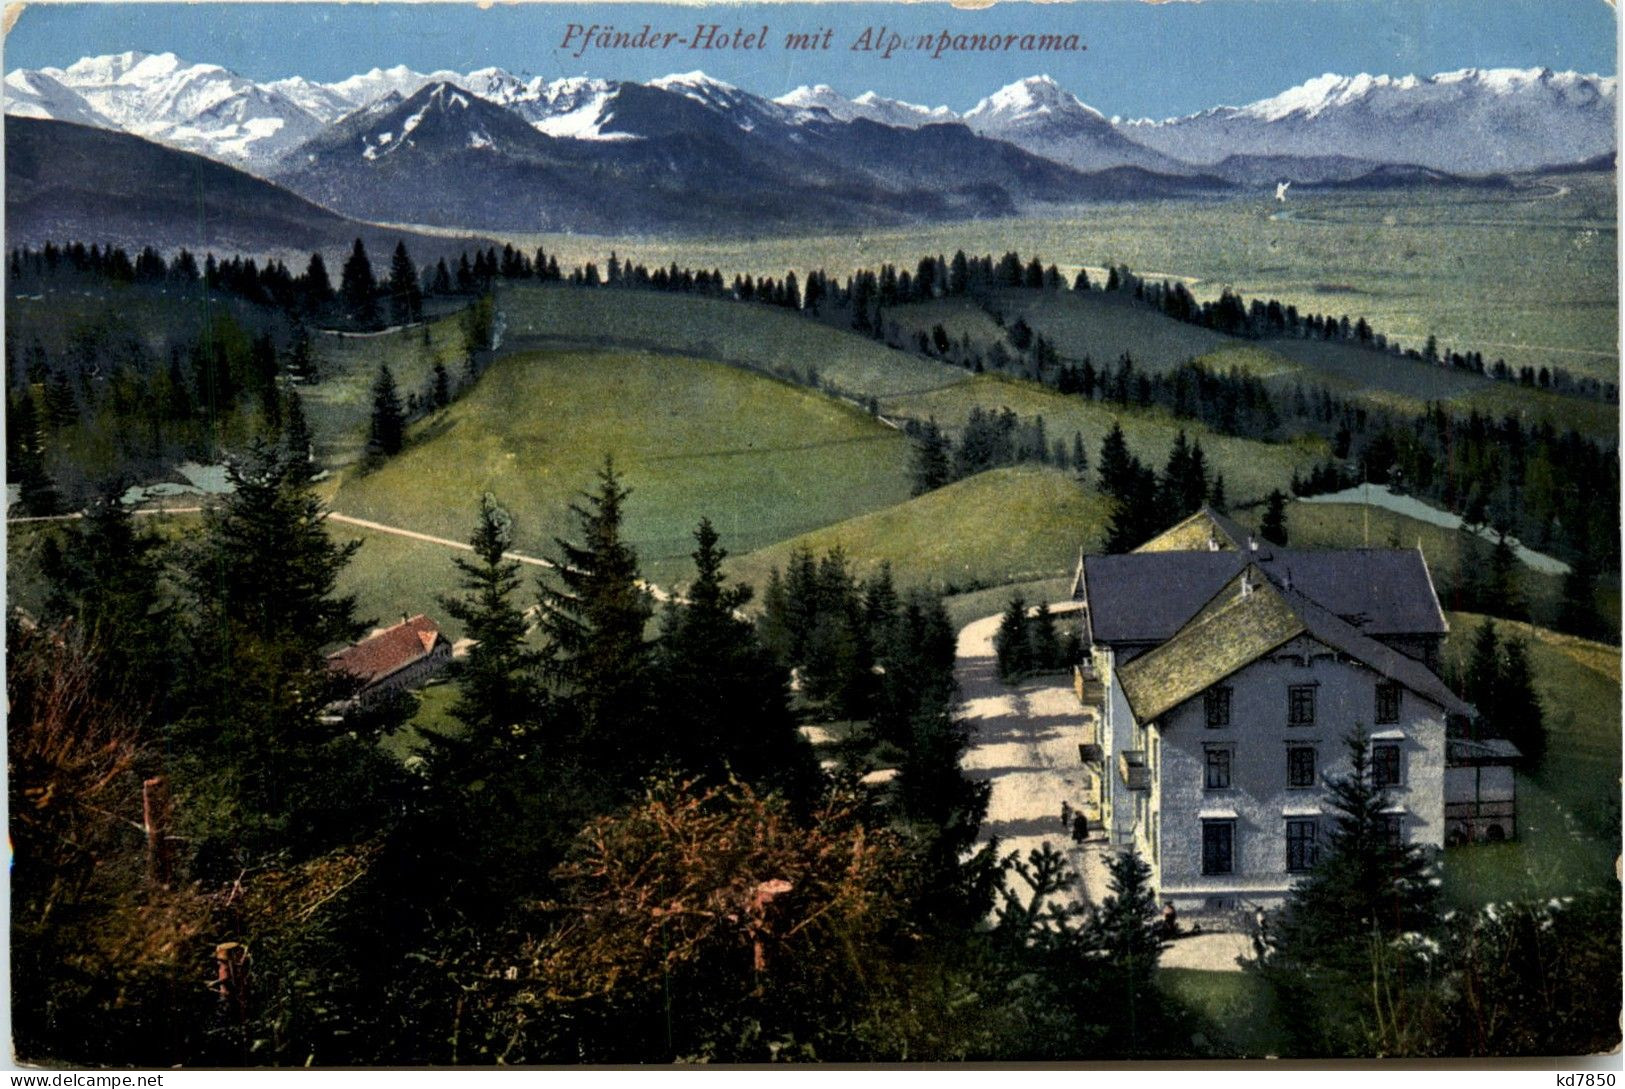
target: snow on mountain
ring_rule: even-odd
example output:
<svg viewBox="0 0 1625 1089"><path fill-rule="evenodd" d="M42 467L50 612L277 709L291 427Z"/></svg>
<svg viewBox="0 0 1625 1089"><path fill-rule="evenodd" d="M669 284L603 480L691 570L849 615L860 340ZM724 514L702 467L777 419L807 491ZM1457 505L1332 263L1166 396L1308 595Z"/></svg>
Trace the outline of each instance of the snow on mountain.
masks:
<svg viewBox="0 0 1625 1089"><path fill-rule="evenodd" d="M867 120L903 130L959 120L976 133L1086 172L1125 166L1185 175L1236 156L1258 163L1286 156L1414 165L1456 173L1487 173L1578 162L1614 151L1616 78L1543 69L1469 69L1432 76L1324 75L1250 105L1221 107L1166 121L1111 122L1048 76L1031 76L998 89L960 117L946 107L925 107L868 93L849 99L828 85L802 86L772 101L697 71L670 75L641 86L599 79L522 77L501 68L423 73L403 65L374 69L329 84L295 76L259 84L218 65L191 63L171 53L127 52L81 59L63 69L15 70L4 77L5 112L116 129L257 170L345 119L379 104L385 112L431 85L446 84L516 115L545 136L582 140L635 140L655 135L664 110L654 92L680 96L749 135L788 147L813 137L807 125Z"/></svg>
<svg viewBox="0 0 1625 1089"><path fill-rule="evenodd" d="M392 92L399 94L402 98L409 98L425 86L438 82L453 82L463 77L454 72L442 71L426 74L418 72L404 65L397 65L387 69L377 68L325 85L326 89L358 107L369 104Z"/></svg>
<svg viewBox="0 0 1625 1089"><path fill-rule="evenodd" d="M542 133L555 137L591 140L628 140L637 138L628 133L603 132L603 126L613 117L613 100L620 84L600 79L570 77L534 87L534 95L514 105L515 109Z"/></svg>
<svg viewBox="0 0 1625 1089"><path fill-rule="evenodd" d="M854 99L847 98L828 85L820 84L815 86L802 86L774 100L777 104L799 111L821 111L836 121L847 121L862 118L895 127L914 128L925 124L958 121L957 115L946 106L930 108L880 96L874 92L866 92Z"/></svg>
<svg viewBox="0 0 1625 1089"><path fill-rule="evenodd" d="M1148 146L1191 162L1214 163L1230 155L1343 155L1390 163L1411 163L1455 173L1490 173L1583 161L1615 150L1616 78L1545 69L1468 69L1428 76L1324 75L1242 108L1226 106L1167 121L1136 121L1119 126L1119 131Z"/></svg>
<svg viewBox="0 0 1625 1089"><path fill-rule="evenodd" d="M295 76L289 78L273 81L264 85L268 89L283 95L296 103L323 123L330 123L351 112L357 107L358 103L338 93L328 86L308 80L303 77Z"/></svg>
<svg viewBox="0 0 1625 1089"><path fill-rule="evenodd" d="M1131 165L1166 173L1188 173L1184 165L1123 135L1098 111L1090 107L1045 74L1013 82L985 98L961 118L977 134L1010 142L1028 151L1088 172Z"/></svg>
<svg viewBox="0 0 1625 1089"><path fill-rule="evenodd" d="M172 53L150 54L132 51L108 56L82 58L65 69L21 70L8 74L7 110L120 129L173 146L228 161L248 164L267 161L318 132L323 122L283 93L257 84L217 65L188 63ZM71 91L75 98L56 95L48 104L42 96L14 100L12 91L24 87Z"/></svg>
<svg viewBox="0 0 1625 1089"><path fill-rule="evenodd" d="M1106 120L1101 114L1064 89L1049 75L1041 75L1027 78L1007 85L981 101L964 115L964 120L974 128L993 129L1041 119L1050 122L1065 119L1096 123Z"/></svg>
<svg viewBox="0 0 1625 1089"><path fill-rule="evenodd" d="M6 75L4 83L5 113L25 117L61 120L104 128L116 128L79 94L56 79L41 72L16 70Z"/></svg>

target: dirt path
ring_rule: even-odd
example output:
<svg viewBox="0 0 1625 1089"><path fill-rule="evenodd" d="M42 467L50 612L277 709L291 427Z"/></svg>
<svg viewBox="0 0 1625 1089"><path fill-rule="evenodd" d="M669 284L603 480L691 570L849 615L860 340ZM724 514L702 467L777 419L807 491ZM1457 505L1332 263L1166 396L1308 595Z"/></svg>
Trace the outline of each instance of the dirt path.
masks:
<svg viewBox="0 0 1625 1089"><path fill-rule="evenodd" d="M1002 855L1017 851L1022 858L1046 842L1064 853L1073 869L1082 876L1081 888L1074 888L1078 901L1099 903L1107 884L1100 839L1078 845L1060 821L1063 800L1075 808L1084 800L1087 770L1080 761L1078 746L1084 735L1084 713L1066 677L1051 675L1009 687L998 679L992 639L1001 618L995 616L972 622L959 633L955 671L961 694L960 718L972 728L972 742L962 764L971 778L992 781L992 792L980 839L998 838ZM1017 877L1015 891L1022 890Z"/></svg>

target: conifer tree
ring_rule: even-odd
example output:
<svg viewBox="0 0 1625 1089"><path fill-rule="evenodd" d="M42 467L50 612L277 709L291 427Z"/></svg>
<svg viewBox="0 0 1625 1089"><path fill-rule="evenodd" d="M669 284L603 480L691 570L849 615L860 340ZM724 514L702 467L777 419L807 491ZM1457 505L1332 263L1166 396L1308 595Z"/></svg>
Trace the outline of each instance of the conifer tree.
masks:
<svg viewBox="0 0 1625 1089"><path fill-rule="evenodd" d="M949 461L949 441L932 417L928 421L913 447L913 478L911 494L918 496L946 485L953 478Z"/></svg>
<svg viewBox="0 0 1625 1089"><path fill-rule="evenodd" d="M437 360L434 367L431 399L435 408L443 408L450 404L451 397L451 391L449 374L443 362Z"/></svg>
<svg viewBox="0 0 1625 1089"><path fill-rule="evenodd" d="M993 640L1000 677L1008 682L1029 675L1033 670L1032 652L1033 642L1030 631L1030 622L1024 597L1018 593L1011 597Z"/></svg>
<svg viewBox="0 0 1625 1089"><path fill-rule="evenodd" d="M19 485L19 507L25 516L47 516L59 513L63 503L45 467L43 432L32 393L25 388L11 399L7 419L7 478Z"/></svg>
<svg viewBox="0 0 1625 1089"><path fill-rule="evenodd" d="M651 648L643 632L653 613L648 594L639 581L636 553L623 537L625 503L630 495L607 455L596 488L571 506L581 536L578 544L555 537L560 554L552 573L541 582L537 626L543 646L542 676L573 716L579 752L589 766L629 784L648 769L654 728L650 674Z"/></svg>
<svg viewBox="0 0 1625 1089"><path fill-rule="evenodd" d="M1557 625L1562 630L1590 638L1599 638L1605 634L1595 603L1596 591L1597 565L1589 547L1582 541L1575 550L1569 571L1563 578Z"/></svg>
<svg viewBox="0 0 1625 1089"><path fill-rule="evenodd" d="M369 452L387 457L399 453L404 443L405 414L394 378L387 364L381 364L373 388L373 403L370 426L368 448Z"/></svg>
<svg viewBox="0 0 1625 1089"><path fill-rule="evenodd" d="M1103 440L1098 464L1099 488L1102 494L1121 499L1129 494L1134 484L1133 460L1127 449L1126 439L1119 422L1114 419L1112 428Z"/></svg>
<svg viewBox="0 0 1625 1089"><path fill-rule="evenodd" d="M377 736L355 735L349 723L332 721L323 711L332 701L353 691L355 682L329 669L325 651L353 640L365 627L355 617L355 597L337 593L337 579L361 542L342 543L329 536L323 505L280 450L256 441L245 458L228 463L227 476L233 490L205 515L203 535L182 566L188 616L182 685L187 711L173 734L173 752L197 797L195 812L209 815L210 826L197 832L225 847L317 851L334 836L356 834L356 815L378 805L391 774L378 761Z"/></svg>
<svg viewBox="0 0 1625 1089"><path fill-rule="evenodd" d="M1529 618L1527 601L1523 593L1518 561L1505 532L1498 534L1489 562L1488 585L1489 600L1484 603L1486 610L1508 619L1525 620Z"/></svg>
<svg viewBox="0 0 1625 1089"><path fill-rule="evenodd" d="M1054 617L1046 600L1040 603L1034 616L1029 619L1030 657L1033 669L1041 672L1062 668L1061 645L1055 626Z"/></svg>
<svg viewBox="0 0 1625 1089"><path fill-rule="evenodd" d="M420 320L422 315L422 295L416 268L406 249L404 241L399 241L393 255L388 285L392 324L401 325Z"/></svg>
<svg viewBox="0 0 1625 1089"><path fill-rule="evenodd" d="M288 460L290 476L307 480L314 475L314 444L308 421L303 409L302 400L297 391L289 390L286 395L283 412L284 422L282 437L282 446Z"/></svg>
<svg viewBox="0 0 1625 1089"><path fill-rule="evenodd" d="M343 265L339 294L347 315L352 322L363 327L377 326L379 317L377 305L376 286L372 268L362 241L359 237L355 240L351 255Z"/></svg>
<svg viewBox="0 0 1625 1089"><path fill-rule="evenodd" d="M1288 533L1285 506L1285 495L1278 489L1273 489L1268 497L1266 512L1260 528L1261 536L1266 540L1283 547L1288 544Z"/></svg>
<svg viewBox="0 0 1625 1089"><path fill-rule="evenodd" d="M775 665L741 611L753 596L749 586L728 586L720 567L727 554L709 520L702 520L695 533L695 579L687 588L685 602L669 601L657 654L658 682L667 719L660 733L665 753L679 769L719 782L730 772L760 788L779 788L789 796L808 801L817 777L814 762L789 713L787 673Z"/></svg>
<svg viewBox="0 0 1625 1089"><path fill-rule="evenodd" d="M1291 1026L1299 1051L1319 1055L1367 1052L1392 996L1384 993L1390 973L1393 940L1403 933L1433 934L1439 923L1438 893L1432 879L1432 860L1423 848L1392 836L1390 796L1374 782L1367 736L1359 727L1345 739L1350 771L1326 782L1334 816L1319 845L1319 856L1310 870L1295 884L1284 907L1270 916L1257 943L1257 967L1284 1007L1299 1011Z"/></svg>
<svg viewBox="0 0 1625 1089"><path fill-rule="evenodd" d="M1520 636L1507 640L1503 647L1501 667L1496 686L1496 700L1492 707L1498 733L1513 742L1519 750L1526 766L1533 767L1541 763L1547 747L1544 713L1540 699L1535 690L1533 674L1529 660L1527 642Z"/></svg>
<svg viewBox="0 0 1625 1089"><path fill-rule="evenodd" d="M477 524L469 540L475 559L454 558L460 577L461 596L441 598L441 606L464 626L465 635L473 642L457 669L458 695L450 714L465 726L461 735L431 735L430 762L437 776L465 785L487 773L494 765L535 747L537 739L528 736L538 723L541 696L535 673L540 656L526 644L526 620L514 596L521 586L519 562L506 558L512 544L512 517L490 494L482 495Z"/></svg>
<svg viewBox="0 0 1625 1089"><path fill-rule="evenodd" d="M1093 913L1086 928L1086 940L1105 953L1100 981L1103 1018L1123 1037L1113 1043L1118 1054L1145 1054L1158 1037L1160 1004L1156 984L1157 968L1164 942L1160 912L1150 883L1151 867L1132 849L1115 853L1108 865L1109 893Z"/></svg>

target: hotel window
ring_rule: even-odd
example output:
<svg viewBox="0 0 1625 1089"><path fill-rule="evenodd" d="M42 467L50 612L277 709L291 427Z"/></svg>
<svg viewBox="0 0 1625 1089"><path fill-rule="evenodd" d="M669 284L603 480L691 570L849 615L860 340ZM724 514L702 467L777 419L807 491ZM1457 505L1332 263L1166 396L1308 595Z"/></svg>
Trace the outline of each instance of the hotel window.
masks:
<svg viewBox="0 0 1625 1089"><path fill-rule="evenodd" d="M1399 744L1391 743L1373 743L1371 750L1372 783L1374 787L1381 788L1401 785L1401 757Z"/></svg>
<svg viewBox="0 0 1625 1089"><path fill-rule="evenodd" d="M1399 722L1401 688L1397 683L1385 682L1377 684L1376 693L1375 722L1381 724L1390 724Z"/></svg>
<svg viewBox="0 0 1625 1089"><path fill-rule="evenodd" d="M1232 689L1228 686L1220 686L1209 690L1205 695L1206 727L1211 728L1219 728L1228 727L1231 723L1231 705Z"/></svg>
<svg viewBox="0 0 1625 1089"><path fill-rule="evenodd" d="M1379 817L1387 845L1392 850L1397 850L1402 847L1404 840L1404 819L1402 814L1384 814Z"/></svg>
<svg viewBox="0 0 1625 1089"><path fill-rule="evenodd" d="M1214 747L1206 749L1205 776L1205 788L1210 789L1228 789L1231 785L1232 753L1229 748Z"/></svg>
<svg viewBox="0 0 1625 1089"><path fill-rule="evenodd" d="M1315 721L1315 685L1294 685L1289 687L1289 705L1288 726L1306 726L1313 725Z"/></svg>
<svg viewBox="0 0 1625 1089"><path fill-rule="evenodd" d="M1220 875L1233 873L1234 864L1234 820L1204 820L1202 824L1203 841L1202 869L1203 875Z"/></svg>
<svg viewBox="0 0 1625 1089"><path fill-rule="evenodd" d="M1298 872L1311 869L1316 863L1318 856L1318 821L1310 820L1290 820L1286 822L1286 869L1291 872Z"/></svg>
<svg viewBox="0 0 1625 1089"><path fill-rule="evenodd" d="M1313 747L1304 745L1288 746L1287 755L1288 786L1296 788L1314 787L1316 782L1316 753Z"/></svg>

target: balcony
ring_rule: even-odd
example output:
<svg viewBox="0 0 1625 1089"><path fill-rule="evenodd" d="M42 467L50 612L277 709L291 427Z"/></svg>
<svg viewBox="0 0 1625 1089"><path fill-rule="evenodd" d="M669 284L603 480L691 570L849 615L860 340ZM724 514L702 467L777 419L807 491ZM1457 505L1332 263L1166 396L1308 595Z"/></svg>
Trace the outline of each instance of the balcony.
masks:
<svg viewBox="0 0 1625 1089"><path fill-rule="evenodd" d="M1149 770L1143 750L1124 750L1119 753L1118 767L1121 779L1127 788L1133 790L1149 790Z"/></svg>
<svg viewBox="0 0 1625 1089"><path fill-rule="evenodd" d="M1088 661L1074 668L1074 691L1080 703L1087 707L1099 707L1103 702L1105 693L1104 688L1092 664Z"/></svg>

